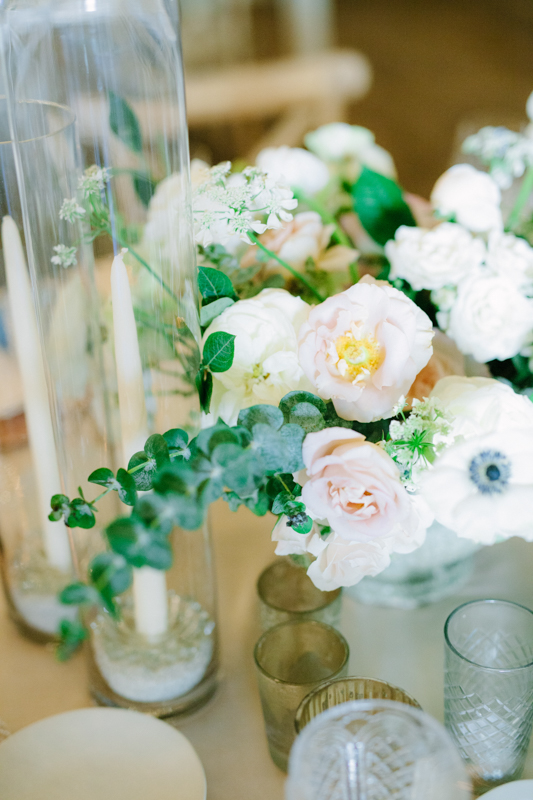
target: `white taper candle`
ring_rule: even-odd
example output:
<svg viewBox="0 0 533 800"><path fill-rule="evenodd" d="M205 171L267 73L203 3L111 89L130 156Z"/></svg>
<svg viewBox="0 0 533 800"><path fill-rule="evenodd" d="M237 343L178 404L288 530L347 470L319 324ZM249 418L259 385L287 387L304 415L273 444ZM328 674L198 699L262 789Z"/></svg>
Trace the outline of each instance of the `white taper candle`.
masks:
<svg viewBox="0 0 533 800"><path fill-rule="evenodd" d="M111 287L113 314L115 355L122 439L122 445L125 468L133 453L143 449L148 435L142 366L128 275L123 259L124 249L113 261L111 272ZM136 630L149 638L154 638L164 633L168 627L168 604L165 572L148 567L134 569L133 597Z"/></svg>
<svg viewBox="0 0 533 800"><path fill-rule="evenodd" d="M2 221L2 242L9 304L16 352L23 386L25 417L37 488L37 501L45 553L50 564L60 570L67 573L73 568L68 534L63 522L52 522L47 518L50 511L50 497L62 491L41 347L30 281L18 228L10 216L5 216Z"/></svg>

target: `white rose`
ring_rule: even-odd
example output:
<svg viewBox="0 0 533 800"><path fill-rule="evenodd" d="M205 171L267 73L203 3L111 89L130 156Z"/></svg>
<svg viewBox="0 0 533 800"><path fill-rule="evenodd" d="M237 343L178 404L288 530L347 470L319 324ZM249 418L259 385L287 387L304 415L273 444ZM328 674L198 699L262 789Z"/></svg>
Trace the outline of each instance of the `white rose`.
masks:
<svg viewBox="0 0 533 800"><path fill-rule="evenodd" d="M330 240L335 226L331 225L324 226L320 215L312 211L296 214L291 222L286 223L279 229L266 232L260 236L260 241L270 250L277 254L282 259L298 270L303 269L308 258L312 258L317 263ZM284 270L273 258L268 264L269 268L277 270ZM250 254L255 256L255 250Z"/></svg>
<svg viewBox="0 0 533 800"><path fill-rule="evenodd" d="M292 527L287 524L287 517L283 514L278 520L272 532L272 541L277 542L275 553L279 556L312 554L317 557L326 546L325 540L320 536L318 524L314 523L311 531L307 534L301 534L296 532Z"/></svg>
<svg viewBox="0 0 533 800"><path fill-rule="evenodd" d="M327 545L308 569L307 573L316 587L323 591L332 591L342 586L352 586L359 582L363 577L376 575L388 567L390 563L389 551L384 544L376 541L360 542L349 542L334 534L330 534L327 541Z"/></svg>
<svg viewBox="0 0 533 800"><path fill-rule="evenodd" d="M492 544L500 539L518 535L530 542L533 538L533 426L529 428L501 431L460 441L444 451L422 477L421 488L423 494L441 524L455 531L458 535L486 545Z"/></svg>
<svg viewBox="0 0 533 800"><path fill-rule="evenodd" d="M254 298L239 301L226 309L211 324L204 334L204 342L211 333L223 331L236 335L234 360L230 369L225 372L213 374L213 394L211 410L215 420L219 415L229 425L235 424L240 410L256 404L266 403L277 405L286 393L299 389L311 390L310 386L299 363L297 333L309 314L309 306L302 300L281 289L265 289Z"/></svg>
<svg viewBox="0 0 533 800"><path fill-rule="evenodd" d="M390 177L395 177L396 171L392 157L386 150L375 144L374 133L363 127L340 122L324 125L306 135L305 140L306 146L320 158L327 162L338 162L347 159L357 160L375 171Z"/></svg>
<svg viewBox="0 0 533 800"><path fill-rule="evenodd" d="M390 279L403 278L417 291L424 289L439 289L448 285L455 285L472 270L482 264L485 256L485 247L482 241L473 237L465 228L457 224L445 222L430 230L416 227L402 226L396 231L395 239L386 243L385 252L391 263Z"/></svg>
<svg viewBox="0 0 533 800"><path fill-rule="evenodd" d="M440 406L452 417L450 435L451 441L457 438L470 438L496 432L503 432L514 429L533 427L533 403L527 396L518 394L508 385L494 379L478 377L461 377L453 375L442 379L434 386L430 396L438 398Z"/></svg>
<svg viewBox="0 0 533 800"><path fill-rule="evenodd" d="M436 211L443 217L454 217L458 223L475 233L486 232L494 229L501 230L503 225L500 207L501 195L498 185L487 173L477 170L473 166L466 164L458 164L450 168L437 180L431 195L431 201Z"/></svg>
<svg viewBox="0 0 533 800"><path fill-rule="evenodd" d="M533 328L533 301L525 297L513 283L482 268L478 268L459 284L457 297L451 309L446 331L464 354L471 355L477 362L485 362L495 359L503 360L514 357L527 343Z"/></svg>
<svg viewBox="0 0 533 800"><path fill-rule="evenodd" d="M533 284L533 248L523 239L510 234L494 231L489 234L486 264L493 272L511 281L521 288Z"/></svg>
<svg viewBox="0 0 533 800"><path fill-rule="evenodd" d="M301 148L291 148L287 146L280 147L263 149L258 155L256 161L257 166L275 180L281 180L291 187L297 189L308 195L314 195L326 186L330 178L329 168L315 155Z"/></svg>

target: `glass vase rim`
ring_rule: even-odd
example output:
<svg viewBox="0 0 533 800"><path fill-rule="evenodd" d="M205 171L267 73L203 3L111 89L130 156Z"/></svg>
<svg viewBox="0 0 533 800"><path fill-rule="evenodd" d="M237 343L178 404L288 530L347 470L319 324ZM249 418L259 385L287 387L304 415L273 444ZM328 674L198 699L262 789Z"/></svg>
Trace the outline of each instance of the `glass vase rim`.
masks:
<svg viewBox="0 0 533 800"><path fill-rule="evenodd" d="M492 673L506 674L515 673L521 670L533 668L533 659L526 664L509 668L492 667L480 664L468 658L460 652L452 643L449 636L449 626L452 619L456 613L468 606L491 604L497 604L506 605L526 611L533 616L533 611L522 604L513 601L495 598L483 598L485 599L471 600L461 604L450 613L447 618L444 627L444 632L445 642L451 651L463 661L479 669Z"/></svg>
<svg viewBox="0 0 533 800"><path fill-rule="evenodd" d="M76 120L76 115L72 108L66 105L52 101L35 99L16 100L16 105L36 105L56 108L64 112L69 116L69 120L56 129L38 136L16 140L18 144L25 144L40 141L55 136L70 127ZM15 140L13 139L0 141L0 146L13 144ZM7 95L3 94L0 97L0 101L7 101Z"/></svg>
<svg viewBox="0 0 533 800"><path fill-rule="evenodd" d="M328 688L332 685L350 681L367 681L376 684L381 684L402 694L412 702L405 702L388 698L381 698L377 697L369 698L359 698L357 702L365 700L377 701L378 702L386 700L392 702L399 703L423 710L419 702L410 694L400 687L390 683L382 679L363 676L349 676L329 679L319 685L303 698L297 709L295 719L295 725L297 733L301 733L304 729L299 727L304 710L314 697ZM347 703L356 702L356 699L350 699L341 703L337 703L329 708L335 708L346 705ZM306 727L313 721L311 720L303 727ZM321 714L331 709L327 708Z"/></svg>
<svg viewBox="0 0 533 800"><path fill-rule="evenodd" d="M312 614L324 610L336 600L342 593L343 586L329 592L321 590L316 587L318 591L326 595L335 595L320 605L304 611L294 611L281 605L277 605L266 599L263 592L260 589L260 584L263 577L269 571L280 563L280 561L273 561L266 567L262 571L256 581L256 588L257 594L261 602L268 607L274 610L295 614L303 614L301 615ZM292 562L292 566L296 569L304 569L306 568Z"/></svg>
<svg viewBox="0 0 533 800"><path fill-rule="evenodd" d="M328 632L333 632L335 636L339 639L344 651L344 656L341 664L330 677L326 679L327 681L335 679L346 665L349 659L350 653L348 642L344 636L334 627L326 623L311 619L296 619L283 622L270 628L262 634L256 643L253 653L255 664L259 671L270 680L278 684L289 686L316 686L317 680L306 683L296 683L279 678L273 675L260 664L258 657L258 653L260 646L264 639L274 632L281 628L300 625L309 625L316 626L327 629Z"/></svg>

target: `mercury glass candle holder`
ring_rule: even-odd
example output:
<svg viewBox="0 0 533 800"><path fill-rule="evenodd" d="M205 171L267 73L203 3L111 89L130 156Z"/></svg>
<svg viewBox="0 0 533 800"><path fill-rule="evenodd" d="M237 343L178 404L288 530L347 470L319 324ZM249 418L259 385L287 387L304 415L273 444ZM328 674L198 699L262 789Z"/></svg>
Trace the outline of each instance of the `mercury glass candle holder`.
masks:
<svg viewBox="0 0 533 800"><path fill-rule="evenodd" d="M295 563L289 558L282 558L269 565L261 574L257 582L261 628L265 631L274 626L295 619L313 619L338 628L340 620L342 597L342 589L328 592L322 591L316 587L306 573L306 567Z"/></svg>
<svg viewBox="0 0 533 800"><path fill-rule="evenodd" d="M355 700L371 699L378 700L389 700L419 708L419 703L404 690L381 680L369 678L348 677L329 681L319 686L304 699L298 708L295 718L295 728L297 734L317 716L332 707Z"/></svg>
<svg viewBox="0 0 533 800"><path fill-rule="evenodd" d="M329 678L340 677L346 673L349 655L349 647L343 636L332 627L313 620L292 620L269 629L257 642L254 652L258 684L266 730L269 750L274 763L286 772L290 749L295 737L294 718L300 702L318 684Z"/></svg>

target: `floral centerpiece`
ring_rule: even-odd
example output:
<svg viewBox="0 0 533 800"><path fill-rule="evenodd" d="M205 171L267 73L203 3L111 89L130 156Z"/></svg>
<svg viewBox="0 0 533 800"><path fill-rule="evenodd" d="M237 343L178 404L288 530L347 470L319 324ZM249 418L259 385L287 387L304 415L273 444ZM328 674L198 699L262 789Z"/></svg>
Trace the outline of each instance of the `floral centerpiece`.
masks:
<svg viewBox="0 0 533 800"><path fill-rule="evenodd" d="M475 543L490 544L515 535L533 540L533 402L533 255L525 213L533 179L533 148L529 136L484 130L465 144L489 163L491 175L466 164L453 167L438 180L429 202L403 192L395 180L394 162L366 129L340 123L322 127L306 136L306 149L280 147L262 151L255 165L239 171L228 163L212 167L193 160L192 173L201 301L202 358L195 378L203 413L201 431L192 437L181 428L153 435L120 473L98 470L88 480L118 493L132 512L112 522L104 532L110 550L91 564L87 583L75 583L61 594L65 604L101 604L112 614L120 613L115 597L130 586L132 567L169 568L171 556L167 538L175 525L194 531L200 526L210 503L223 497L233 511L243 504L257 515L277 514L273 535L277 553L308 557L310 578L322 590L351 585L385 570L394 554L407 554L420 547L433 520ZM172 248L173 177L156 186L141 248ZM87 527L94 525L95 500L54 496L51 517ZM520 193L504 223L500 189L525 171ZM63 624L64 654L85 635L80 624ZM72 201L61 213L81 216L83 210ZM56 252L66 267L73 254Z"/></svg>

